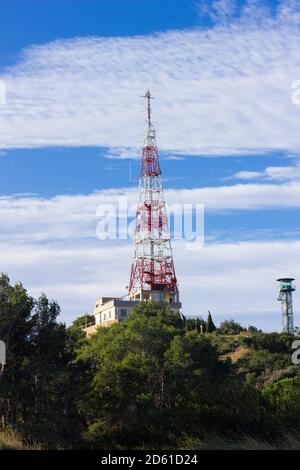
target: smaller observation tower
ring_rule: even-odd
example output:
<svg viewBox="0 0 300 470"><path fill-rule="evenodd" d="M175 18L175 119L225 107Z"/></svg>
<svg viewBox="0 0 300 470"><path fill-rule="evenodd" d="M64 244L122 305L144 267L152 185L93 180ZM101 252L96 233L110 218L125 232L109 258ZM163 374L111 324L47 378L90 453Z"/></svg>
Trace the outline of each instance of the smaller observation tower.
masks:
<svg viewBox="0 0 300 470"><path fill-rule="evenodd" d="M279 288L278 301L281 301L282 317L282 326L283 332L294 333L293 307L292 298L292 292L295 291L295 287L293 281L296 279L292 278L280 278L276 280L279 282Z"/></svg>

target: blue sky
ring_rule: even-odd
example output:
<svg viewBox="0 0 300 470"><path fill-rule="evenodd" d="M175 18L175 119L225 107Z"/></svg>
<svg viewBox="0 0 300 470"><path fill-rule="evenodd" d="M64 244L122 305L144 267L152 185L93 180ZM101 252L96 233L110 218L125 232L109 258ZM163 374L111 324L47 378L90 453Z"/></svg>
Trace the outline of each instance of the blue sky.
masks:
<svg viewBox="0 0 300 470"><path fill-rule="evenodd" d="M0 105L0 213L3 222L0 231L1 270L8 272L13 281L22 280L34 296L42 290L58 300L62 307L62 318L69 322L77 315L91 310L96 295L122 295L128 282L132 251L132 243L100 242L95 235L97 204L113 201L119 192L128 193L133 203L137 198L136 185L128 179L130 173L137 178L145 114L141 95L149 86L155 95L153 117L156 127L167 200L205 204L205 247L194 256L184 251L183 245L174 242L174 255L185 314L205 314L208 308L218 321L232 316L244 324L252 323L266 329L280 329L280 307L276 300L276 277L290 275L297 278L299 267L300 159L300 107L292 103L292 82L300 79L299 41L300 37L300 10L296 2L290 0L257 2L226 0L204 1L182 0L30 0L25 2L2 0L0 8L0 80L6 84L6 105ZM300 304L295 294L296 313Z"/></svg>
<svg viewBox="0 0 300 470"><path fill-rule="evenodd" d="M18 0L2 0L1 9L2 26L0 34L1 44L1 63L15 63L16 57L22 48L32 44L41 44L58 39L80 36L128 36L150 34L154 32L195 27L199 24L199 18L196 14L196 7L194 1L184 0L146 0L62 0L29 0L25 2Z"/></svg>

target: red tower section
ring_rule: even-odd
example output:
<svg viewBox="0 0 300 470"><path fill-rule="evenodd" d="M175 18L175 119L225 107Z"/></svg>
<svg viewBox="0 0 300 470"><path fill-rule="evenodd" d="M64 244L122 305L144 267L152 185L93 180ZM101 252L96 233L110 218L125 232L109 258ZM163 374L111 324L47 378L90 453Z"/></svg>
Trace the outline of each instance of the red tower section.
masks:
<svg viewBox="0 0 300 470"><path fill-rule="evenodd" d="M144 96L147 100L147 126L145 130L139 185L140 192L136 215L135 240L135 249L131 272L129 288L129 298L142 299L163 300L175 304L180 308L179 297L172 253L169 229L161 178L161 172L157 148L155 130L151 122L151 94L148 90Z"/></svg>

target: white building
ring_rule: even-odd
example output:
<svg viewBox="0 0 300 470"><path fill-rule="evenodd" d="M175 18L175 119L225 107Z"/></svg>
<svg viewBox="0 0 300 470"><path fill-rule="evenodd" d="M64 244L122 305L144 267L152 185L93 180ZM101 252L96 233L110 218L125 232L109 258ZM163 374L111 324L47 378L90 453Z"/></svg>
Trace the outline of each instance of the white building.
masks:
<svg viewBox="0 0 300 470"><path fill-rule="evenodd" d="M169 305L172 312L177 314L180 310L181 304L174 290L166 291L141 291L135 294L134 298L126 300L122 298L108 297L102 297L96 300L93 313L95 318L94 322L85 326L84 329L88 336L93 335L98 327L107 327L113 324L121 321L127 318L130 314L132 310L138 303L149 300L149 301L164 302Z"/></svg>

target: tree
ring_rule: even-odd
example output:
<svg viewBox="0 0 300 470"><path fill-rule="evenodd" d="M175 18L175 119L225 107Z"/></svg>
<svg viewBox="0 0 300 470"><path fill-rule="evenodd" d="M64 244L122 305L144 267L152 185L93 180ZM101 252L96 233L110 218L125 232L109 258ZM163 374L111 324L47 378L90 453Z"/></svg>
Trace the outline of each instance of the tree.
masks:
<svg viewBox="0 0 300 470"><path fill-rule="evenodd" d="M266 374L276 370L280 370L291 365L291 359L289 355L282 354L278 353L272 353L266 350L258 350L253 352L248 360L248 366L249 370L257 375L259 375L263 373Z"/></svg>
<svg viewBox="0 0 300 470"><path fill-rule="evenodd" d="M115 324L108 328L99 329L80 349L78 355L78 362L83 364L84 369L90 371L90 380L78 406L82 409L82 414L87 424L86 436L92 447L106 446L128 448L139 446L158 446L169 445L182 433L193 428L199 432L199 423L195 424L195 407L203 395L207 396L208 389L212 390L218 371L224 367L218 360L218 353L207 337L198 334L197 329L186 331L184 320L178 315L172 313L166 305L148 302L139 304L132 312L127 320L119 324Z"/></svg>
<svg viewBox="0 0 300 470"><path fill-rule="evenodd" d="M183 316L182 317L185 327L186 331L195 330L196 330L200 333L205 333L206 331L206 323L201 317L193 318L187 318Z"/></svg>
<svg viewBox="0 0 300 470"><path fill-rule="evenodd" d="M5 342L7 350L7 363L0 378L0 392L1 396L0 403L1 422L16 427L18 423L19 412L24 398L27 380L25 362L31 350L29 338L31 327L30 318L34 303L34 299L28 295L21 283L11 286L7 274L0 274L0 338Z"/></svg>
<svg viewBox="0 0 300 470"><path fill-rule="evenodd" d="M260 330L256 327L252 325L249 325L247 329L248 332L254 335L254 334L261 333L262 333L262 330Z"/></svg>
<svg viewBox="0 0 300 470"><path fill-rule="evenodd" d="M278 333L275 332L271 333L258 333L249 338L245 338L245 343L253 348L257 350L266 350L272 353L283 353L290 354L291 350L291 346L294 339L296 339L294 335L290 333Z"/></svg>
<svg viewBox="0 0 300 470"><path fill-rule="evenodd" d="M31 389L32 395L30 418L26 420L26 431L31 433L32 436L50 442L61 443L65 441L67 424L66 417L68 413L67 393L69 381L69 375L67 369L68 357L66 348L67 342L67 335L65 325L57 322L57 318L60 312L60 306L54 301L49 301L44 292L37 300L30 322L31 324L30 341L31 347L31 354L28 363L28 374L32 379L32 385Z"/></svg>
<svg viewBox="0 0 300 470"><path fill-rule="evenodd" d="M219 328L219 332L222 334L231 335L236 335L240 333L242 331L244 331L244 328L238 323L232 319L230 320L226 320L221 323Z"/></svg>
<svg viewBox="0 0 300 470"><path fill-rule="evenodd" d="M71 326L80 328L94 322L95 320L95 319L94 315L91 315L86 313L86 314L83 315L74 320Z"/></svg>
<svg viewBox="0 0 300 470"><path fill-rule="evenodd" d="M281 380L262 391L263 395L270 408L269 412L276 421L278 426L289 428L300 429L300 377L288 378Z"/></svg>
<svg viewBox="0 0 300 470"><path fill-rule="evenodd" d="M210 311L208 311L208 315L206 327L206 330L209 334L210 333L216 330L215 324L214 323L212 319L212 317Z"/></svg>
<svg viewBox="0 0 300 470"><path fill-rule="evenodd" d="M240 434L278 433L285 428L300 430L300 378L297 366L291 365L291 345L294 335L274 333L266 334L253 331L253 335L240 336L241 356L232 364L227 352L233 339L220 335L201 334L204 325L211 333L215 328L210 313L206 324L201 318L187 319L179 314L174 314L165 303L143 302L137 305L125 321L97 331L92 337L87 338L81 326L91 318L86 315L79 318L67 329L59 320L60 307L43 293L37 300L29 296L22 284L11 285L7 275L0 275L0 336L7 344L7 364L0 378L0 403L1 425L12 427L26 440L37 441L45 448L127 449L138 448L180 448L182 442L201 442L204 436L219 435L234 438ZM243 327L231 320L222 324L221 331L235 335Z"/></svg>
<svg viewBox="0 0 300 470"><path fill-rule="evenodd" d="M57 318L60 310L56 302L48 300L44 293L37 301L30 297L22 285L18 283L12 286L7 275L1 274L0 279L0 338L5 341L7 348L7 363L3 373L0 378L0 409L2 425L13 427L25 437L38 440L47 446L53 444L58 445L66 442L67 412L66 398L69 390L70 373L67 367L70 356L67 350L67 337L65 325L57 322Z"/></svg>

